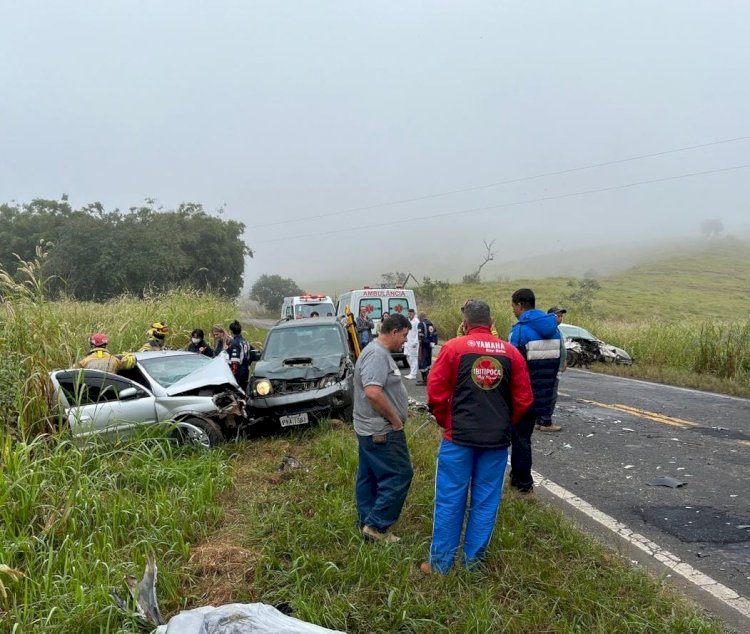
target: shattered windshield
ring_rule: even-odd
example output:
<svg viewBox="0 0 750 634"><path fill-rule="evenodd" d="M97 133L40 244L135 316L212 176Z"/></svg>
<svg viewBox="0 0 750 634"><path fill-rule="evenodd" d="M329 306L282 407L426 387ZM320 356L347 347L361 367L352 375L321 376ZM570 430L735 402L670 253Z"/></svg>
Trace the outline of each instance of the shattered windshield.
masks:
<svg viewBox="0 0 750 634"><path fill-rule="evenodd" d="M341 336L340 329L335 323L325 325L289 328L280 328L270 332L266 341L263 356L263 360L279 358L284 359L294 357L316 357L332 355L339 355L347 352Z"/></svg>
<svg viewBox="0 0 750 634"><path fill-rule="evenodd" d="M160 356L153 358L141 360L139 363L157 383L166 388L170 386L200 368L212 362L212 359L204 355L190 353L190 354L170 356Z"/></svg>

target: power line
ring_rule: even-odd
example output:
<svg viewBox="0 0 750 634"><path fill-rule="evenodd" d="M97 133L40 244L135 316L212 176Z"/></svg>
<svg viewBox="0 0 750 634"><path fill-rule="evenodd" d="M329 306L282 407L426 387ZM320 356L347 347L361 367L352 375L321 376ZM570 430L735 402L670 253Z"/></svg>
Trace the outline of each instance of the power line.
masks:
<svg viewBox="0 0 750 634"><path fill-rule="evenodd" d="M300 234L256 242L255 245L276 243L294 239L318 237L367 229L419 221L483 211L569 198L585 195L625 189L643 185L658 183L717 173L740 170L750 167L750 163L698 172L688 173L648 180L638 181L625 184L562 194L493 205L439 213L391 221L375 223L368 225L360 225L316 233Z"/></svg>
<svg viewBox="0 0 750 634"><path fill-rule="evenodd" d="M662 151L576 167L572 168L494 182L488 184L452 190L444 192L362 206L300 218L272 222L247 226L248 229L254 229L291 224L362 211L443 197L455 194L481 190L498 186L529 181L552 176L563 175L591 169L676 153L750 139L750 135L748 135Z"/></svg>

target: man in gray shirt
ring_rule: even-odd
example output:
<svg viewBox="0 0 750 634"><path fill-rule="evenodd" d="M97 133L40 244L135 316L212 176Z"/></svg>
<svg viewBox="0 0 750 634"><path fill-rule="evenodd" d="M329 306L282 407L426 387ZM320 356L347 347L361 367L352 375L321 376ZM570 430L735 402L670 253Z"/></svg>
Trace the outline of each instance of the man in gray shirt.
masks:
<svg viewBox="0 0 750 634"><path fill-rule="evenodd" d="M355 366L354 385L354 426L359 446L359 462L356 483L356 497L359 521L364 538L374 541L397 542L399 538L386 531L397 521L410 487L413 471L404 432L404 423L407 417L408 396L397 365L390 354L402 348L411 327L407 317L395 313L382 321L378 337L363 350Z"/></svg>

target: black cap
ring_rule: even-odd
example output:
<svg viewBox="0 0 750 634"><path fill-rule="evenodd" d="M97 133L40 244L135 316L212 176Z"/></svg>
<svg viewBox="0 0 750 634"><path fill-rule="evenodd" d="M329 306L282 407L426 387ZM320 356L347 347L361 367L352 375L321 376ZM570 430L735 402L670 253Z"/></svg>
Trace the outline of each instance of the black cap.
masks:
<svg viewBox="0 0 750 634"><path fill-rule="evenodd" d="M546 312L549 314L558 314L562 313L563 314L567 313L567 309L557 306L553 306Z"/></svg>

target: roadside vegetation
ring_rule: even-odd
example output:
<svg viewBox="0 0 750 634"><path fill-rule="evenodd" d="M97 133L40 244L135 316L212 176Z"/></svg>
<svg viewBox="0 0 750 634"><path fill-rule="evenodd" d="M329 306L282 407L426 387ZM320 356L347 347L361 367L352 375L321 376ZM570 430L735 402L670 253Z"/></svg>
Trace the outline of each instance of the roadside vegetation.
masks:
<svg viewBox="0 0 750 634"><path fill-rule="evenodd" d="M654 579L581 535L561 515L535 500L506 499L486 568L472 575L459 570L446 577L422 577L415 566L426 555L430 528L436 430L415 417L409 427L417 476L399 530L404 542L384 547L362 544L356 529L352 489L357 450L350 429L332 424L271 438L259 438L211 452L177 447L151 437L114 445L75 447L57 428L46 379L49 369L69 366L85 352L88 334L101 329L110 336L110 348L118 353L140 347L149 323L159 319L170 324L169 346L185 346L192 328L228 322L238 316L236 305L221 297L181 289L139 299L125 296L100 303L45 299L44 252L33 261L22 263L14 276L0 272L0 632L136 632L136 626L115 610L108 595L110 588L121 588L124 573L140 576L146 556L153 552L160 567L158 595L165 614L211 602L261 600L271 603L288 602L300 618L352 632L587 631L616 632L718 632L722 629ZM669 328L593 317L571 305L570 321L588 327L604 339L632 350L640 363L649 346L637 347L642 331L665 342L653 356L670 355L685 333L676 319ZM468 297L488 297L493 304L501 333L510 328L509 294L523 283L438 287L432 314L444 332L456 331L460 304ZM699 376L722 376L723 368L737 367L738 383L747 372L746 331L721 320L706 320L704 360L720 365L701 367ZM541 306L560 302L567 280L528 283L538 291ZM303 469L278 472L283 454L291 453L303 462ZM595 309L608 285L603 279L591 302ZM686 348L681 359L693 362L701 357ZM260 340L263 334L250 327L248 339ZM727 340L718 353L707 344Z"/></svg>
<svg viewBox="0 0 750 634"><path fill-rule="evenodd" d="M224 298L182 289L141 299L124 296L101 303L61 300L50 302L45 298L45 253L39 249L34 260L21 263L14 277L0 269L0 538L0 632L97 632L136 631L114 608L108 594L111 587L122 589L124 573L140 575L147 555L155 552L160 566L160 597L169 613L178 608L189 576L186 566L191 544L201 539L223 513L215 497L230 484L230 466L223 452L205 452L175 447L164 441L143 438L114 446L75 447L60 429L51 406L46 372L54 368L71 367L84 353L90 333L101 330L109 334L111 351L137 350L143 343L148 325L157 319L170 325L169 346L177 348L187 344L192 327L208 329L215 322L227 324L238 316L235 305ZM259 331L249 327L248 338L261 339Z"/></svg>
<svg viewBox="0 0 750 634"><path fill-rule="evenodd" d="M581 280L562 278L531 279L473 284L446 284L430 280L425 289L419 286L420 306L436 324L443 340L453 336L460 321L460 307L467 298L484 299L490 303L499 333L506 337L514 320L510 307L510 297L515 290L525 286L534 289L537 296L537 307L544 310L556 304L568 308L565 321L585 328L602 340L625 349L635 358L635 365L629 368L596 364L591 369L714 391L750 397L750 297L746 291L750 286L750 245L734 240L721 240L701 251L657 260L609 277L591 277Z"/></svg>
<svg viewBox="0 0 750 634"><path fill-rule="evenodd" d="M260 601L275 604L288 601L296 617L350 633L397 632L604 632L610 633L657 632L709 633L722 631L719 624L698 611L660 581L584 536L561 514L538 501L506 495L485 566L472 574L458 568L446 576L422 576L417 567L428 553L432 516L435 456L440 435L434 423L420 429L423 419L415 414L406 426L416 474L402 517L394 528L403 541L392 545L364 543L357 528L352 484L357 462L356 440L349 428L337 422L248 443L238 449L234 486L223 498L225 518L219 530L195 548L192 563L199 580L190 599L191 605ZM285 454L291 454L301 462L301 468L278 471Z"/></svg>

